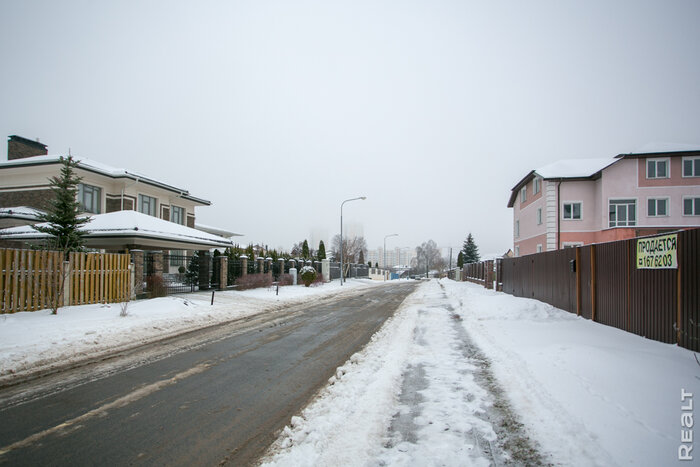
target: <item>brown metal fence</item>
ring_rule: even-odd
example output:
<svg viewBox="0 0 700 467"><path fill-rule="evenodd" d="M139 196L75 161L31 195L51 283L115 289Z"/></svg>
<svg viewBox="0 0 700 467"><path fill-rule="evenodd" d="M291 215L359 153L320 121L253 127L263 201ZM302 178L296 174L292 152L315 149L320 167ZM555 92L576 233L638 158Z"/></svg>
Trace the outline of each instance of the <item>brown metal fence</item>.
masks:
<svg viewBox="0 0 700 467"><path fill-rule="evenodd" d="M504 292L517 296L537 299L592 320L665 343L675 343L692 350L700 351L700 229L677 231L677 244L678 267L674 269L637 269L637 239L626 240L503 259L501 271Z"/></svg>

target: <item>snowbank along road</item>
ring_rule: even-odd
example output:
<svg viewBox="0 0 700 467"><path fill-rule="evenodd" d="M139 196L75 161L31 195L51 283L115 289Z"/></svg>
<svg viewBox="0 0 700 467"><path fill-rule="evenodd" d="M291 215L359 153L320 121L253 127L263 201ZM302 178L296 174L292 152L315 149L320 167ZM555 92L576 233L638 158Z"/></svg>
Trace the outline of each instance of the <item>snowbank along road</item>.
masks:
<svg viewBox="0 0 700 467"><path fill-rule="evenodd" d="M0 394L0 462L12 465L212 465L221 464L240 465L254 463L292 416L300 410L350 356L362 348L415 287L414 282L360 291L350 297L314 300L313 304L292 306L284 313L257 315L248 319L157 343L125 356L123 360L97 364L10 388Z"/></svg>
<svg viewBox="0 0 700 467"><path fill-rule="evenodd" d="M434 280L423 283L404 303L401 308L372 339L371 343L337 370L330 383L311 404L293 418L263 459L265 466L426 465L458 466L473 465L546 465L535 444L529 438L491 372L489 362L472 342L463 325L461 313L464 307L459 297L451 297L440 282Z"/></svg>

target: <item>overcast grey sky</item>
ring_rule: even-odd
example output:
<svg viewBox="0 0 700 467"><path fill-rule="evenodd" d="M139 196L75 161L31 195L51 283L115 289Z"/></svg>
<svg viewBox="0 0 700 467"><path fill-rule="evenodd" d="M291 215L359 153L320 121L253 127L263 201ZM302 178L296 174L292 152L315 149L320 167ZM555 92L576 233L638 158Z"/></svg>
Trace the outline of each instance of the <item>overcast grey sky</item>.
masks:
<svg viewBox="0 0 700 467"><path fill-rule="evenodd" d="M263 1L82 1L4 1L0 6L0 45L2 52L0 134L42 139L52 154L67 152L153 176L214 203L197 211L198 222L246 233L242 240L289 248L318 229L337 234L341 201L364 194L368 200L345 204L345 220L362 224L369 248L381 246L385 234L400 233L389 245L411 247L432 238L441 246L460 247L468 232L473 233L482 253L502 253L512 246L512 212L506 206L510 190L529 170L559 159L614 156L652 142L700 143L700 1Z"/></svg>

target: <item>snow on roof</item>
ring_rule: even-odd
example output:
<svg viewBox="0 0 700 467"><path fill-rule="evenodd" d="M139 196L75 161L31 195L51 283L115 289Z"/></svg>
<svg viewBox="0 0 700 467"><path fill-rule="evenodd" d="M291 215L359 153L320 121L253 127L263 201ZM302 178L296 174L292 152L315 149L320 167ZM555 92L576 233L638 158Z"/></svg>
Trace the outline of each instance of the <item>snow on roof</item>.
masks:
<svg viewBox="0 0 700 467"><path fill-rule="evenodd" d="M588 177L618 161L613 158L595 158L593 159L573 159L561 160L544 166L534 171L545 179L556 178L569 178Z"/></svg>
<svg viewBox="0 0 700 467"><path fill-rule="evenodd" d="M700 144L684 144L678 143L656 142L648 143L636 149L628 154L639 154L662 153L679 152L700 151Z"/></svg>
<svg viewBox="0 0 700 467"><path fill-rule="evenodd" d="M216 227L211 226L198 223L195 223L195 229L218 235L227 238L237 236L243 236L243 234L238 233Z"/></svg>
<svg viewBox="0 0 700 467"><path fill-rule="evenodd" d="M6 207L0 208L0 217L12 217L28 219L37 219L39 215L44 214L44 212L40 210L33 208L25 206L19 206L17 207Z"/></svg>
<svg viewBox="0 0 700 467"><path fill-rule="evenodd" d="M105 175L114 178L128 178L140 181L161 187L168 190L180 193L189 199L200 202L204 204L211 204L206 200L196 198L190 195L188 191L136 172L130 171L123 168L118 168L86 158L73 156L73 159L78 163L78 167ZM43 155L41 156L34 156L26 158L0 162L0 168L5 167L14 167L28 165L47 164L58 163L63 155Z"/></svg>
<svg viewBox="0 0 700 467"><path fill-rule="evenodd" d="M125 210L104 214L93 215L88 223L82 226L80 230L86 231L89 237L112 236L143 236L165 240L182 241L207 245L218 247L231 245L231 241L219 236L144 214L136 211ZM22 226L0 230L0 238L34 238L46 236L34 230L31 226Z"/></svg>

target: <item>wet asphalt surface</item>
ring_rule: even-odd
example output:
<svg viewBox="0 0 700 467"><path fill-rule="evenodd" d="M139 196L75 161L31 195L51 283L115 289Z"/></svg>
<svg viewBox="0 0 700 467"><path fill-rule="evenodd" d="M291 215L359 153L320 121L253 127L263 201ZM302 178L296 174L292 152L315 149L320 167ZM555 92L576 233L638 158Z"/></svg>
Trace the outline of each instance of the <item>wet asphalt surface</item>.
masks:
<svg viewBox="0 0 700 467"><path fill-rule="evenodd" d="M253 465L293 415L301 409L351 355L362 348L376 331L414 289L416 283L410 282L366 290L349 297L316 301L308 306L294 306L285 311L270 313L193 333L150 346L142 351L53 376L46 381L38 380L0 391L0 465Z"/></svg>

